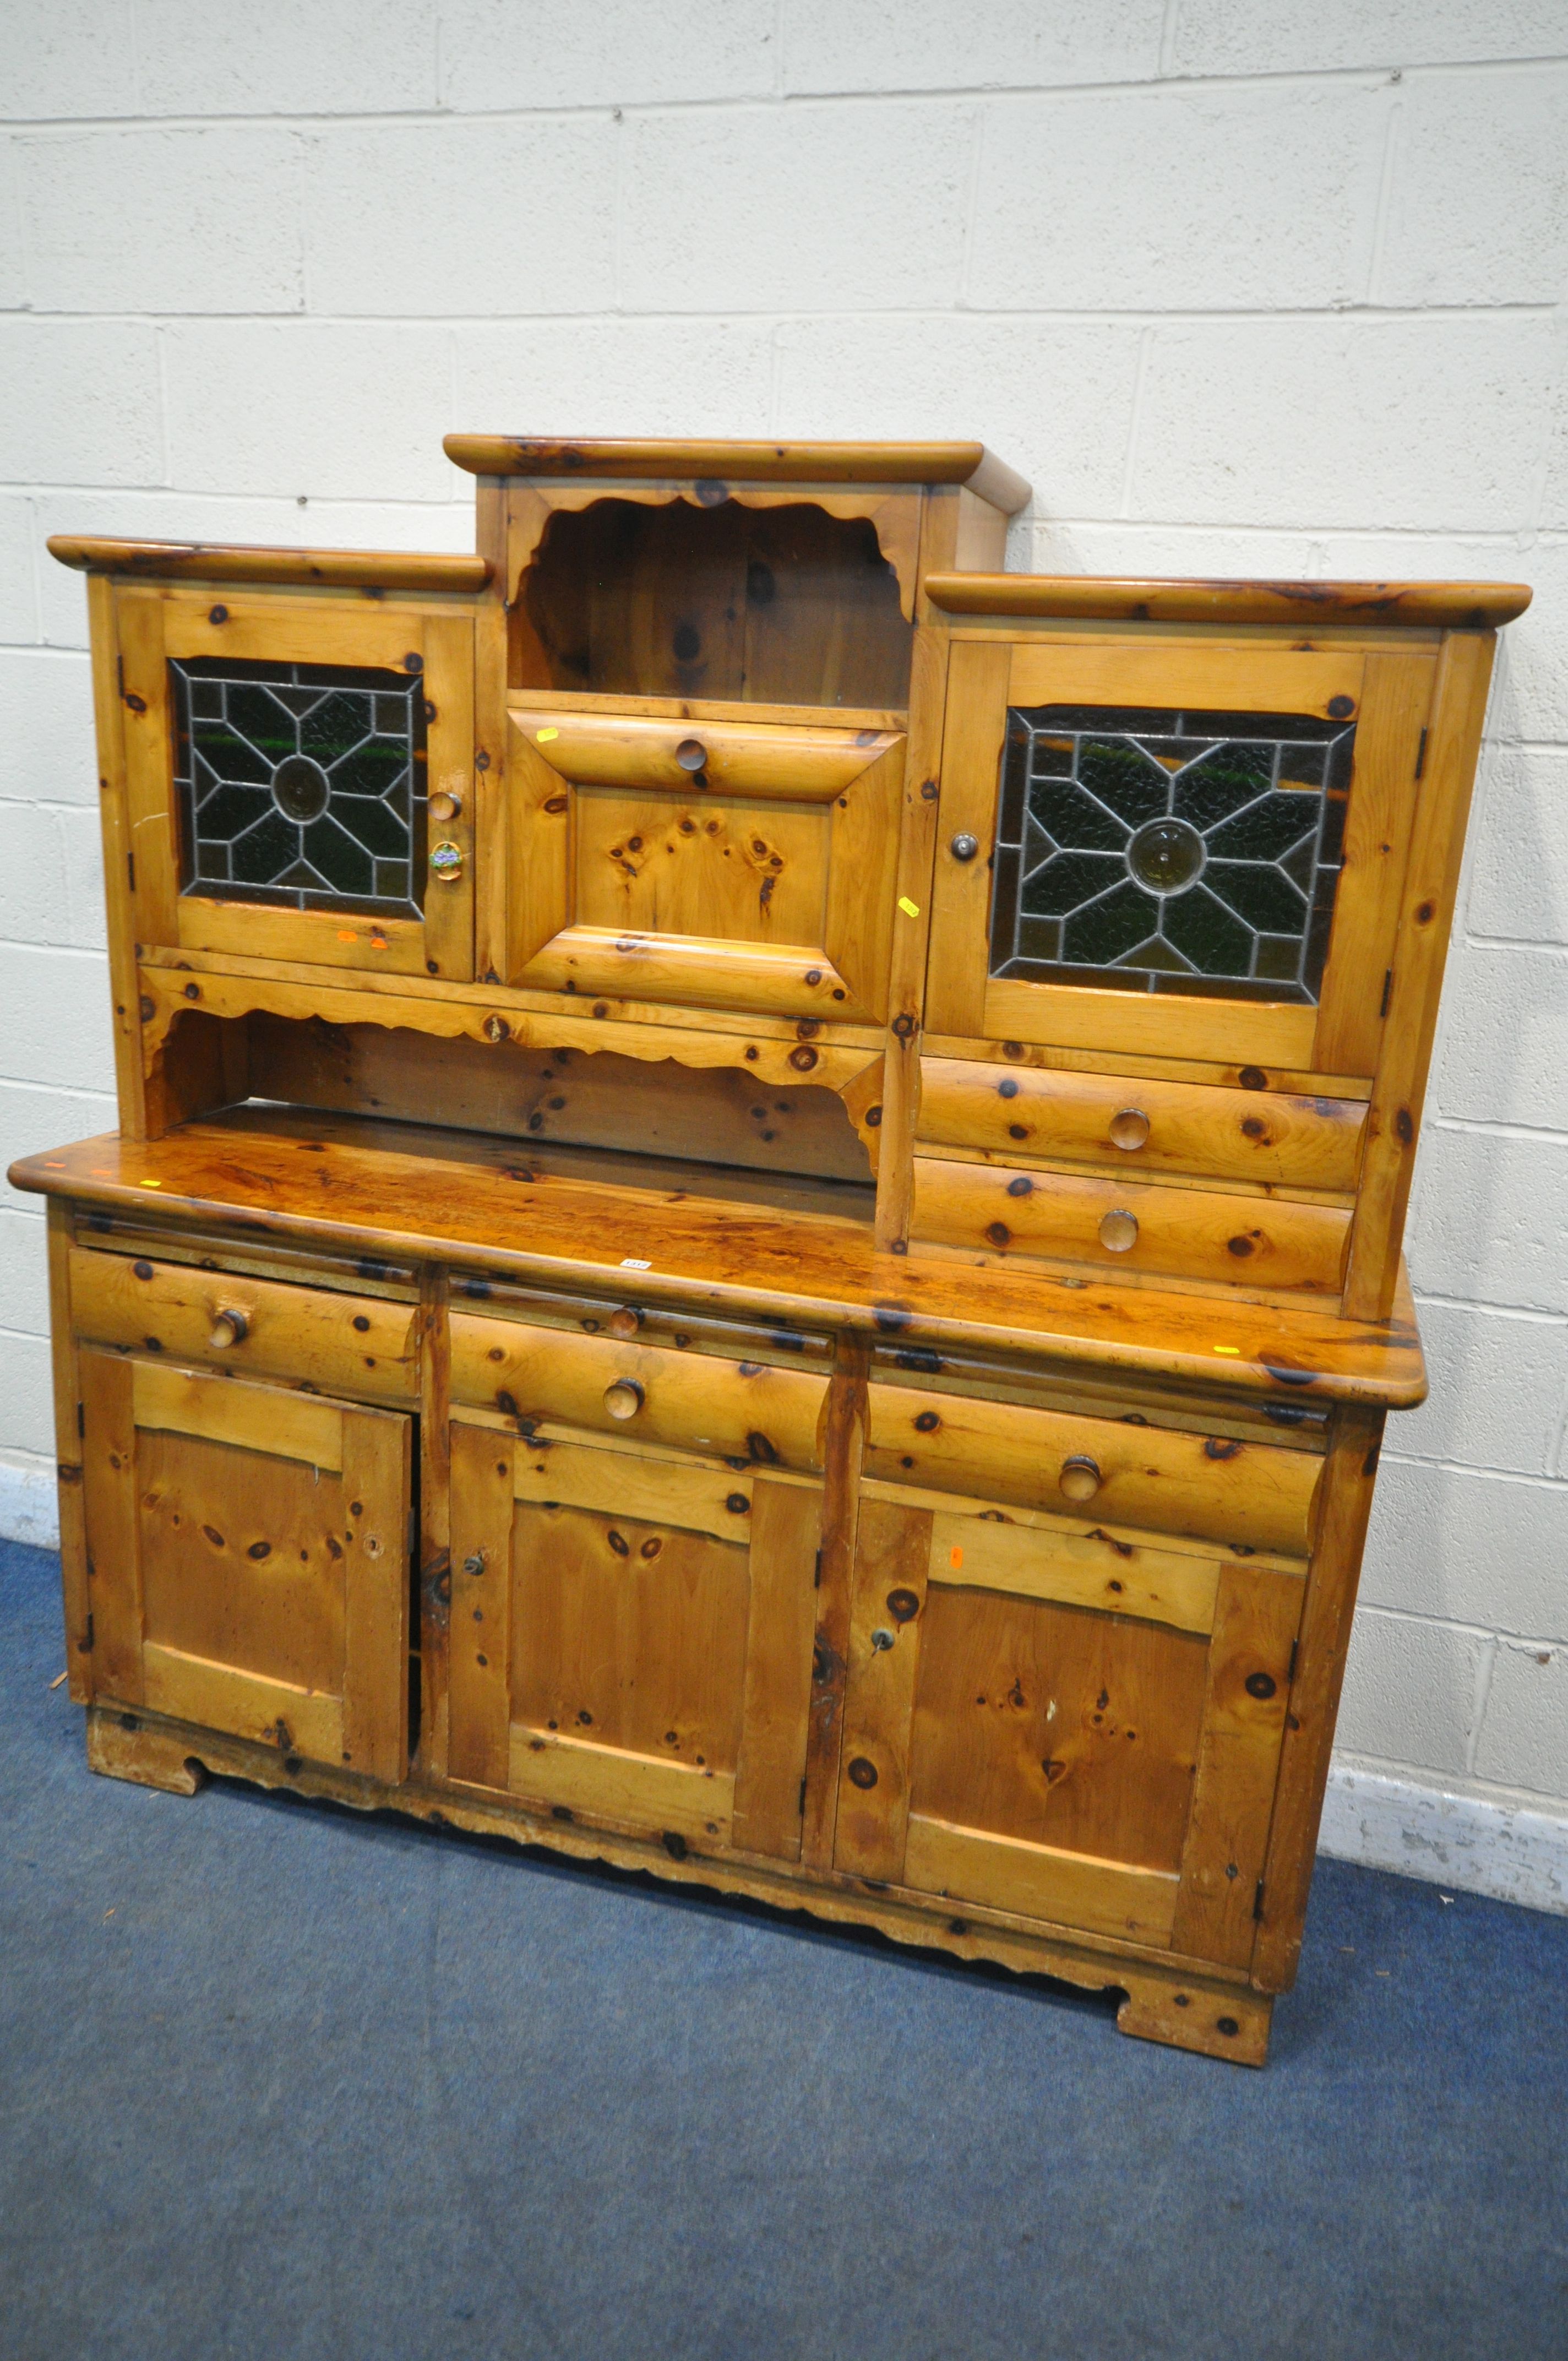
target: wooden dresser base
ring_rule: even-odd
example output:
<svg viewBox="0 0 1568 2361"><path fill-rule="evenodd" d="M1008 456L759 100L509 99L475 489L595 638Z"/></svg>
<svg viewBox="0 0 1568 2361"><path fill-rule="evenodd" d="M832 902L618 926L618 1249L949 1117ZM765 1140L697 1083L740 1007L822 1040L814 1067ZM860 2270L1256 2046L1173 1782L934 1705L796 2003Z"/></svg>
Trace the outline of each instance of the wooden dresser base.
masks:
<svg viewBox="0 0 1568 2361"><path fill-rule="evenodd" d="M519 1806L478 1801L462 1789L416 1775L395 1787L154 1715L93 1704L87 1710L87 1759L93 1772L172 1794L195 1795L212 1773L365 1810L393 1809L433 1825L448 1826L728 1894L845 1925L871 1927L897 1942L938 1949L960 1960L991 1961L1020 1973L1038 1973L1086 1990L1123 1992L1115 2024L1124 2034L1239 2064L1260 2067L1266 2063L1273 2000L1246 1982L1136 1956L1091 1938L1040 1935L997 1913L966 1906L965 1916L910 1894L873 1894L862 1882L833 1875L791 1875L770 1865L707 1860L693 1849L609 1834L533 1815Z"/></svg>

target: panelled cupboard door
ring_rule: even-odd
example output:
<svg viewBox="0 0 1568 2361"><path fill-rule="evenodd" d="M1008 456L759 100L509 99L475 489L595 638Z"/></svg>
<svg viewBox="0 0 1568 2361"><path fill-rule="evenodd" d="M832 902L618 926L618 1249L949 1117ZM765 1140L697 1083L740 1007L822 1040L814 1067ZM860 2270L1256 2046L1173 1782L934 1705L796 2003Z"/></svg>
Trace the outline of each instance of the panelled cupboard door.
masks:
<svg viewBox="0 0 1568 2361"><path fill-rule="evenodd" d="M468 979L473 972L474 615L470 609L236 595L222 599L141 585L120 592L117 609L126 785L137 938L143 944L368 971Z"/></svg>
<svg viewBox="0 0 1568 2361"><path fill-rule="evenodd" d="M821 1504L817 1486L651 1452L531 1438L459 1417L452 1425L452 1565L449 1764L454 1778L508 1792L543 1809L663 1838L672 1852L725 1845L793 1861L800 1850Z"/></svg>
<svg viewBox="0 0 1568 2361"><path fill-rule="evenodd" d="M81 1353L84 1485L95 1696L275 1746L281 1752L395 1782L406 1773L408 1719L408 1549L411 1423L407 1416L91 1348Z"/></svg>
<svg viewBox="0 0 1568 2361"><path fill-rule="evenodd" d="M926 1016L929 1033L1367 1077L1374 1073L1435 669L1434 652L1125 636L961 642L951 649Z"/></svg>
<svg viewBox="0 0 1568 2361"><path fill-rule="evenodd" d="M1249 1960L1303 1586L1301 1576L1152 1540L1146 1548L1102 1533L1082 1537L992 1521L955 1501L952 1514L882 1497L861 1502L835 1857L838 1869L920 1892L1236 1965Z"/></svg>
<svg viewBox="0 0 1568 2361"><path fill-rule="evenodd" d="M897 730L663 719L512 707L510 715L508 775L511 814L509 981L521 986L829 1020L880 1021L887 1016L905 741Z"/></svg>

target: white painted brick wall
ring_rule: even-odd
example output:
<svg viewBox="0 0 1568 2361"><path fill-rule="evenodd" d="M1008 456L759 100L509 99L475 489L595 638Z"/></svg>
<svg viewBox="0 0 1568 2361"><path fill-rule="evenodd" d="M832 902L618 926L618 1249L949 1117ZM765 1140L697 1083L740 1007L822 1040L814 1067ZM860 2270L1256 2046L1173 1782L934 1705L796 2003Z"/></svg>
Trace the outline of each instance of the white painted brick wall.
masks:
<svg viewBox="0 0 1568 2361"><path fill-rule="evenodd" d="M1538 603L1507 638L1446 997L1410 1244L1432 1372L1431 1403L1391 1427L1341 1734L1365 1795L1408 1795L1400 1780L1568 1818L1568 0L9 0L0 174L0 1093L3 1158L113 1123L82 588L41 554L60 529L449 548L471 544L471 487L440 454L447 429L983 435L1037 488L1009 547L1015 566L1114 571L1522 576ZM0 1191L0 1463L25 1470L49 1455L41 1226L35 1203Z"/></svg>

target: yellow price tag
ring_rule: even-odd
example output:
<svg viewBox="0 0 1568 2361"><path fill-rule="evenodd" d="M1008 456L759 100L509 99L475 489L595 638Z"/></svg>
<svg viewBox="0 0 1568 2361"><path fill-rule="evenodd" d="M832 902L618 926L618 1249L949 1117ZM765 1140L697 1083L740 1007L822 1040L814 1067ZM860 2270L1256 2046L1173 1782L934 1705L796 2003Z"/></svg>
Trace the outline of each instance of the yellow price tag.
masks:
<svg viewBox="0 0 1568 2361"><path fill-rule="evenodd" d="M558 728L553 727L548 727L540 730L537 733L538 742L546 742L557 739L560 734Z"/></svg>
<svg viewBox="0 0 1568 2361"><path fill-rule="evenodd" d="M1215 1354L1227 1356L1240 1357L1240 1348L1228 1345L1215 1345L1212 1348Z"/></svg>
<svg viewBox="0 0 1568 2361"><path fill-rule="evenodd" d="M897 906L900 910L912 918L916 917L920 915L919 906L906 896L900 896Z"/></svg>

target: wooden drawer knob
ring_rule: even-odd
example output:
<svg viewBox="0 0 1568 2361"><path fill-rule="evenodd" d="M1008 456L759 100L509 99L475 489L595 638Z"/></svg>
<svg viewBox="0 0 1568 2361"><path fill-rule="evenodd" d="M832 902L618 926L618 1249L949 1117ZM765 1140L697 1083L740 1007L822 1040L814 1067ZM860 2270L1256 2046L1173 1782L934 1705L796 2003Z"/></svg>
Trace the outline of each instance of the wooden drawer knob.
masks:
<svg viewBox="0 0 1568 2361"><path fill-rule="evenodd" d="M244 1313L236 1310L225 1310L216 1316L208 1339L210 1348L218 1352L227 1351L243 1343L249 1333L248 1320Z"/></svg>
<svg viewBox="0 0 1568 2361"><path fill-rule="evenodd" d="M453 789L441 789L431 797L428 807L429 815L439 822L449 823L460 816L463 807L461 795Z"/></svg>
<svg viewBox="0 0 1568 2361"><path fill-rule="evenodd" d="M611 1417L620 1421L627 1421L636 1416L641 1408L645 1398L643 1387L635 1378L622 1378L615 1380L607 1388L603 1398L606 1409Z"/></svg>
<svg viewBox="0 0 1568 2361"><path fill-rule="evenodd" d="M1098 1233L1100 1242L1108 1251L1115 1253L1127 1252L1135 1244L1140 1232L1135 1215L1124 1209L1113 1209L1105 1214L1099 1224Z"/></svg>
<svg viewBox="0 0 1568 2361"><path fill-rule="evenodd" d="M695 738L688 738L676 745L674 760L684 771L694 774L705 769L707 758L707 751L702 742Z"/></svg>
<svg viewBox="0 0 1568 2361"><path fill-rule="evenodd" d="M1059 1489L1066 1498L1076 1502L1086 1501L1093 1498L1100 1488L1103 1480L1101 1469L1093 1458L1085 1455L1073 1455L1063 1463L1059 1477Z"/></svg>
<svg viewBox="0 0 1568 2361"><path fill-rule="evenodd" d="M611 1334L620 1338L631 1338L637 1334L642 1324L643 1314L634 1307L623 1306L616 1309L610 1315L608 1325Z"/></svg>
<svg viewBox="0 0 1568 2361"><path fill-rule="evenodd" d="M1149 1118L1141 1109L1130 1107L1119 1111L1113 1118L1109 1127L1110 1138L1118 1148L1130 1152L1139 1149L1147 1142L1150 1130Z"/></svg>

